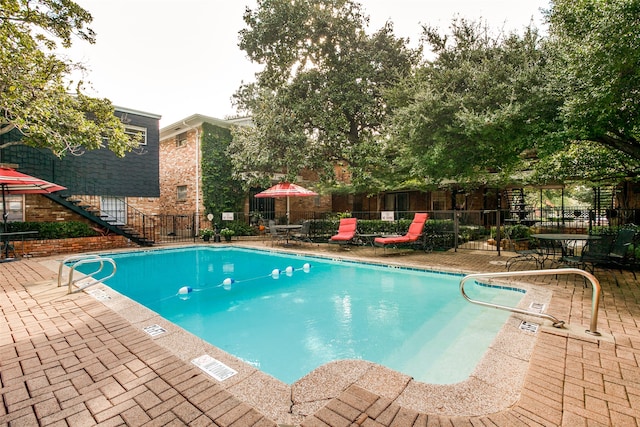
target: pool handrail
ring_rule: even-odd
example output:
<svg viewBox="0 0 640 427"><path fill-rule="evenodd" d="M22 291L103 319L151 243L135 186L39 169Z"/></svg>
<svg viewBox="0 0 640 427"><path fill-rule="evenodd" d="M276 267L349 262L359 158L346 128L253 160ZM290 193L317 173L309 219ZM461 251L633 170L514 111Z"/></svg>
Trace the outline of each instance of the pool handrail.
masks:
<svg viewBox="0 0 640 427"><path fill-rule="evenodd" d="M76 255L65 258L60 264L58 278L58 287L61 286L63 267L68 264L71 263L68 279L68 294L74 293L73 285L79 281L89 278L93 278L93 282L78 287L77 291L80 291L96 284L101 283L115 275L117 267L115 262L112 258L95 255ZM73 280L73 275L77 266L90 263L99 263L99 267L91 273L85 274L80 278L76 280ZM103 270L105 262L111 264L113 268L111 274L105 277L99 279L95 279L94 276Z"/></svg>
<svg viewBox="0 0 640 427"><path fill-rule="evenodd" d="M57 286L60 287L62 286L63 270L64 267L71 263L74 263L82 259L95 258L100 258L100 255L94 254L83 254L81 255L75 255L69 256L62 260L60 262L58 273L58 282Z"/></svg>
<svg viewBox="0 0 640 427"><path fill-rule="evenodd" d="M588 272L577 268L561 268L557 269L533 270L510 272L479 273L467 275L460 280L460 292L465 299L470 302L479 305L508 311L516 313L544 318L552 321L553 326L557 328L562 328L565 322L560 320L549 314L525 310L514 307L505 306L472 299L465 293L464 284L467 280L474 279L500 278L502 277L525 276L558 275L559 274L577 274L582 276L589 280L593 287L592 300L592 310L590 324L590 329L584 331L588 334L596 336L602 336L597 330L597 324L599 304L599 300L601 292L601 287L597 278Z"/></svg>

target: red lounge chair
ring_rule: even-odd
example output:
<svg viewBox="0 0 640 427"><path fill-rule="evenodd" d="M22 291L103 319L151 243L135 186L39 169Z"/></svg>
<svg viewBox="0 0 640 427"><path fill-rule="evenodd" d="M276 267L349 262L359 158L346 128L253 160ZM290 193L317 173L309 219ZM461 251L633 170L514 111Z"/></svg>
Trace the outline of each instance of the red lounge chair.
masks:
<svg viewBox="0 0 640 427"><path fill-rule="evenodd" d="M356 235L357 229L357 218L341 218L339 226L338 233L329 239L329 243L336 243L344 245L351 243Z"/></svg>
<svg viewBox="0 0 640 427"><path fill-rule="evenodd" d="M403 236L376 237L374 241L374 245L383 247L404 245L418 243L420 238L422 237L424 226L428 218L428 213L416 213L412 222L409 227L408 232Z"/></svg>

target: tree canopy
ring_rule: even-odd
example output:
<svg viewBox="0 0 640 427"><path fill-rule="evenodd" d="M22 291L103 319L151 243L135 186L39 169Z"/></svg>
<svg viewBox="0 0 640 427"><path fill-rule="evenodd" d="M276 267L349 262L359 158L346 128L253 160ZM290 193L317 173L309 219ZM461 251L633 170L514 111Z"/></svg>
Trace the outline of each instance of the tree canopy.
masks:
<svg viewBox="0 0 640 427"><path fill-rule="evenodd" d="M393 137L395 144L404 146L405 152L397 161L411 164L411 174L424 177L436 183L446 179L454 179L461 182L483 179L489 170L507 175L523 163L522 153L535 147L535 137L545 133L553 111L553 104L538 110L543 93L539 89L545 78L543 66L546 60L545 54L540 48L541 38L535 29L528 28L524 35L499 33L495 35L480 23L459 19L452 22L450 35L441 35L436 29L428 27L424 29L425 40L435 55L435 59L424 63L411 78L406 80L396 88L393 105L397 110L394 118Z"/></svg>
<svg viewBox="0 0 640 427"><path fill-rule="evenodd" d="M640 0L554 0L546 14L549 26L546 34L531 26L519 32L494 31L481 22L455 18L447 32L425 25L422 41L434 55L428 60L420 58L421 49L409 50L406 40L395 38L391 22L369 36L366 31L368 21L359 4L348 0L260 0L255 10L247 9L244 17L247 27L241 33L240 46L252 60L265 65L256 82L242 86L236 95L237 104L252 116L257 126L237 132L231 147L234 164L253 181L283 170L291 178L304 167L319 171L330 181L336 165L348 168L354 190L369 192L399 188L413 188L452 180L473 186L494 180L498 185L527 170L527 177L540 183L580 180L600 182L640 176L640 144L638 140L640 113Z"/></svg>
<svg viewBox="0 0 640 427"><path fill-rule="evenodd" d="M640 161L640 54L640 0L583 0L579 1L565 0L555 0L548 13L549 29L549 48L554 55L552 83L564 101L559 113L565 138L597 142L628 155Z"/></svg>
<svg viewBox="0 0 640 427"><path fill-rule="evenodd" d="M418 58L418 52L408 48L406 39L395 37L390 22L372 34L367 33L368 21L359 4L349 0L305 0L293 2L289 0L259 0L256 10L247 9L243 18L247 26L240 34L240 46L252 61L265 65L255 83L243 85L235 96L238 107L252 116L255 127L235 132L231 150L234 163L244 173L245 178L256 182L276 172L283 172L291 178L304 168L314 169L326 182L334 179L334 166L341 165L348 170L353 186L364 188L375 186L372 171L383 167L381 153L385 141L380 138L386 117L392 113L386 99L386 91L410 73Z"/></svg>
<svg viewBox="0 0 640 427"><path fill-rule="evenodd" d="M543 38L535 28L529 27L521 34L494 34L481 24L462 20L454 20L448 35L441 35L437 29L425 27L424 38L435 54L435 59L422 65L413 77L398 87L393 139L399 144L406 143L407 156L417 160L412 167L412 174L422 175L436 182L448 179L481 183L487 180L489 170L493 179L508 179L516 170L534 170L530 177L540 183L573 180L615 181L625 177L636 177L640 171L640 146L637 139L640 120L640 40L639 1L555 0L548 12L549 34Z"/></svg>
<svg viewBox="0 0 640 427"><path fill-rule="evenodd" d="M124 126L115 115L110 100L93 98L82 93L83 82L79 82L73 88L67 81L70 74L78 65L58 57L54 52L58 46L69 47L75 37L91 43L95 43L95 34L87 25L93 20L89 13L70 0L0 0L0 135L18 131L22 137L16 142L9 142L4 145L19 143L41 148L49 148L58 156L103 147L107 140L109 149L120 155L137 146L139 142L126 134Z"/></svg>

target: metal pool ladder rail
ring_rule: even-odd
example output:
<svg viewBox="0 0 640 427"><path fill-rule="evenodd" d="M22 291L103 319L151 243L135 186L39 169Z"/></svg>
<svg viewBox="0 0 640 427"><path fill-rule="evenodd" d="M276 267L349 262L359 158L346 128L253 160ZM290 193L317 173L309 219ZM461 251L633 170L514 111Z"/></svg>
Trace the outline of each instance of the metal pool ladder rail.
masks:
<svg viewBox="0 0 640 427"><path fill-rule="evenodd" d="M548 314L495 304L471 299L465 292L464 287L466 280L521 276L540 276L545 275L576 274L581 275L590 281L593 287L590 329L585 331L588 334L596 336L602 335L597 330L597 323L599 303L601 288L599 281L591 274L583 270L575 268L560 268L558 269L535 270L512 272L482 273L468 275L461 279L460 284L460 290L463 297L472 303L484 306L508 311L521 314L535 316L551 320L555 328L562 328L565 322L558 319Z"/></svg>
<svg viewBox="0 0 640 427"><path fill-rule="evenodd" d="M116 262L111 258L98 255L75 255L66 258L60 262L58 277L58 287L62 286L63 267L68 265L70 269L68 279L68 294L74 293L73 285L81 280L92 278L94 280L90 282L78 287L76 291L79 291L99 283L101 283L115 275L116 271ZM98 264L97 269L91 273L85 274L81 277L75 280L73 278L76 267L86 264ZM94 276L103 270L105 263L112 264L112 272L106 277L95 279Z"/></svg>

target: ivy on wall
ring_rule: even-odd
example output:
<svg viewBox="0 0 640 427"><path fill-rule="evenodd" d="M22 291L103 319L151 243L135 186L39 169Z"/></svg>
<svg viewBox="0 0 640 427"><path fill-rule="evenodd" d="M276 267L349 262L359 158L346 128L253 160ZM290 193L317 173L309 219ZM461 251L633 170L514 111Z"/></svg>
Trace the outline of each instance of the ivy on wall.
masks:
<svg viewBox="0 0 640 427"><path fill-rule="evenodd" d="M227 154L227 150L232 138L230 130L208 123L202 123L202 137L201 146L202 156L201 160L203 193L203 202L206 213L214 213L214 222L220 222L222 212L238 212L243 210L244 200L246 195L239 180L233 178L231 161Z"/></svg>

